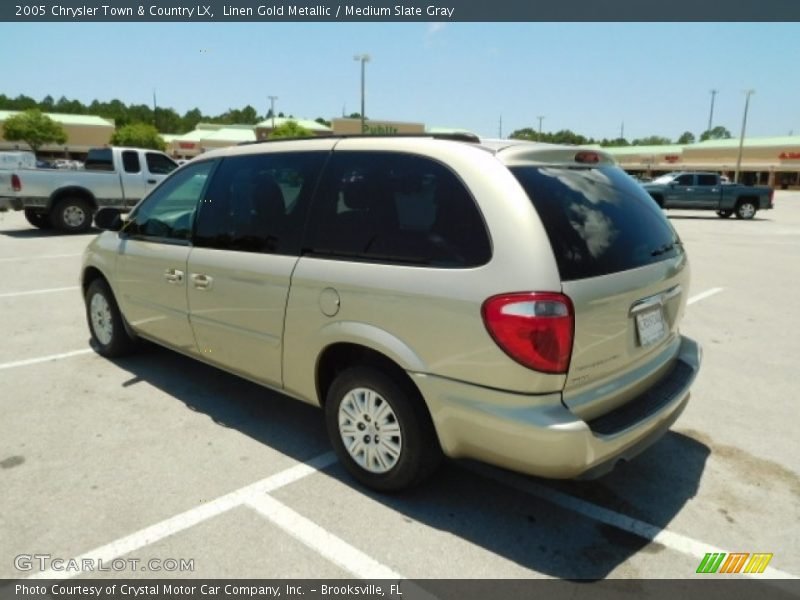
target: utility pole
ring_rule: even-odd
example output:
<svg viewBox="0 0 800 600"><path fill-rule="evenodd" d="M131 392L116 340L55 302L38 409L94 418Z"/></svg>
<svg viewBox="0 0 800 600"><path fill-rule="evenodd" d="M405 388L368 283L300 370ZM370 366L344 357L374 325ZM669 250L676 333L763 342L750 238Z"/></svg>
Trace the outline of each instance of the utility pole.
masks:
<svg viewBox="0 0 800 600"><path fill-rule="evenodd" d="M623 140L624 138L624 120L621 124L620 133L620 139Z"/></svg>
<svg viewBox="0 0 800 600"><path fill-rule="evenodd" d="M739 183L739 175L743 151L743 143L745 135L750 96L755 93L755 89L748 89L743 91L746 95L746 99L743 116L737 159L734 177L734 183Z"/></svg>
<svg viewBox="0 0 800 600"><path fill-rule="evenodd" d="M503 138L502 131L502 114L499 118L499 138L501 139Z"/></svg>
<svg viewBox="0 0 800 600"><path fill-rule="evenodd" d="M157 109L156 96L156 92L154 88L153 91L153 110L154 126L157 130L158 128L157 117Z"/></svg>
<svg viewBox="0 0 800 600"><path fill-rule="evenodd" d="M272 121L271 128L274 132L275 126L275 114L274 107L275 101L279 98L276 96L271 96L271 95L267 97L270 101L271 106L270 110Z"/></svg>
<svg viewBox="0 0 800 600"><path fill-rule="evenodd" d="M360 61L361 65L361 129L362 133L365 133L366 126L365 125L365 64L371 60L370 55L365 53L354 55L354 60Z"/></svg>
<svg viewBox="0 0 800 600"><path fill-rule="evenodd" d="M711 101L709 118L707 131L710 131L712 128L715 97L719 90L712 89L710 91L711 97Z"/></svg>
<svg viewBox="0 0 800 600"><path fill-rule="evenodd" d="M541 139L542 131L542 122L545 117L540 115L541 116L537 116L537 117L539 124L538 130L539 136Z"/></svg>

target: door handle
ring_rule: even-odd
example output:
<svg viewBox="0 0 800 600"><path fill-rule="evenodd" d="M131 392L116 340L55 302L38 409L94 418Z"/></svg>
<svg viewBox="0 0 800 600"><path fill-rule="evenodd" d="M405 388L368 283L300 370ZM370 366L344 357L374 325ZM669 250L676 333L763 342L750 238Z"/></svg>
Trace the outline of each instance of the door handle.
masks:
<svg viewBox="0 0 800 600"><path fill-rule="evenodd" d="M165 279L170 283L181 283L183 280L184 272L179 270L173 269L166 269L164 275Z"/></svg>
<svg viewBox="0 0 800 600"><path fill-rule="evenodd" d="M203 274L195 274L197 273L191 275L191 279L193 284L196 289L203 290L207 290L211 288L213 282L213 278L207 275Z"/></svg>
<svg viewBox="0 0 800 600"><path fill-rule="evenodd" d="M153 179L148 179L147 182L149 184L156 184L157 182L157 180Z"/></svg>

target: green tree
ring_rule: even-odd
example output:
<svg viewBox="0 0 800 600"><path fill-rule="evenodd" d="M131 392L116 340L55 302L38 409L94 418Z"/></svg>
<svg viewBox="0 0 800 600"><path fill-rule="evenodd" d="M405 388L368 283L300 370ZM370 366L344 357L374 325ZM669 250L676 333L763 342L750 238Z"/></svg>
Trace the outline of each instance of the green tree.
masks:
<svg viewBox="0 0 800 600"><path fill-rule="evenodd" d="M639 139L635 139L631 144L637 146L654 145L668 145L672 143L670 139L665 137L652 135L644 138Z"/></svg>
<svg viewBox="0 0 800 600"><path fill-rule="evenodd" d="M25 111L32 109L38 108L38 103L32 98L24 95L20 95L12 101L12 110Z"/></svg>
<svg viewBox="0 0 800 600"><path fill-rule="evenodd" d="M717 126L709 130L703 132L700 137L700 141L712 140L727 139L733 138L729 130L722 126Z"/></svg>
<svg viewBox="0 0 800 600"><path fill-rule="evenodd" d="M152 125L141 123L134 123L120 128L111 136L111 144L119 146L125 146L161 150L165 150L166 144L159 134L158 130Z"/></svg>
<svg viewBox="0 0 800 600"><path fill-rule="evenodd" d="M331 127L331 121L325 119L321 117L316 117L315 122L327 127Z"/></svg>
<svg viewBox="0 0 800 600"><path fill-rule="evenodd" d="M599 144L603 147L627 147L632 145L627 139L623 138L617 138L609 140L604 138Z"/></svg>
<svg viewBox="0 0 800 600"><path fill-rule="evenodd" d="M3 123L3 137L8 141L24 141L35 154L41 146L52 143L61 144L67 142L67 135L62 125L54 121L37 109L30 109L9 118Z"/></svg>
<svg viewBox="0 0 800 600"><path fill-rule="evenodd" d="M541 137L539 133L532 128L528 127L522 129L516 130L511 133L509 137L513 139L519 139L533 141L540 141Z"/></svg>
<svg viewBox="0 0 800 600"><path fill-rule="evenodd" d="M693 144L696 140L694 134L688 131L686 131L678 138L677 143L680 144Z"/></svg>
<svg viewBox="0 0 800 600"><path fill-rule="evenodd" d="M313 132L301 126L295 121L288 121L283 124L278 126L269 134L268 139L290 138L303 137L309 137L313 135Z"/></svg>
<svg viewBox="0 0 800 600"><path fill-rule="evenodd" d="M86 108L79 100L70 100L63 96L62 96L53 107L54 112L69 114L82 114L86 112Z"/></svg>
<svg viewBox="0 0 800 600"><path fill-rule="evenodd" d="M553 143L561 144L582 145L594 143L594 140L573 132L570 130L561 130L552 134L547 134L550 138L543 140Z"/></svg>
<svg viewBox="0 0 800 600"><path fill-rule="evenodd" d="M195 108L186 112L181 119L181 127L180 132L185 133L193 130L197 125L200 122L205 118L199 108Z"/></svg>
<svg viewBox="0 0 800 600"><path fill-rule="evenodd" d="M556 144L580 145L593 144L594 140L566 129L555 132L544 132L540 133L530 127L513 131L509 137L513 139L521 139L525 140Z"/></svg>

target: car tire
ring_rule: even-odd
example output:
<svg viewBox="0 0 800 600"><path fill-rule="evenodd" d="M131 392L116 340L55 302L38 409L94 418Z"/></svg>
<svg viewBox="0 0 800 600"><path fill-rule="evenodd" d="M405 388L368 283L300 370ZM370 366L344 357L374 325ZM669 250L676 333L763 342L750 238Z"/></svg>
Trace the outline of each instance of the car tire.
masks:
<svg viewBox="0 0 800 600"><path fill-rule="evenodd" d="M717 214L720 218L728 218L733 215L733 211L731 210L719 210L718 209Z"/></svg>
<svg viewBox="0 0 800 600"><path fill-rule="evenodd" d="M328 391L325 408L327 430L335 452L349 473L363 485L379 492L394 492L410 488L420 483L434 472L441 462L442 454L431 418L419 393L411 383L369 366L359 366L346 369L335 378Z"/></svg>
<svg viewBox="0 0 800 600"><path fill-rule="evenodd" d="M25 219L32 225L40 229L49 229L53 227L49 217L46 213L36 211L27 207L24 211Z"/></svg>
<svg viewBox="0 0 800 600"><path fill-rule="evenodd" d="M89 202L83 198L75 197L68 197L58 202L51 211L51 221L53 226L59 230L68 233L84 233L90 230L92 223L93 210Z"/></svg>
<svg viewBox="0 0 800 600"><path fill-rule="evenodd" d="M130 353L137 347L137 338L131 334L126 326L111 289L104 279L98 278L90 282L85 295L86 317L94 345L98 353L107 357L119 357Z"/></svg>
<svg viewBox="0 0 800 600"><path fill-rule="evenodd" d="M757 212L757 208L754 202L749 200L744 200L739 202L736 208L736 217L739 219L743 219L748 220L753 218Z"/></svg>

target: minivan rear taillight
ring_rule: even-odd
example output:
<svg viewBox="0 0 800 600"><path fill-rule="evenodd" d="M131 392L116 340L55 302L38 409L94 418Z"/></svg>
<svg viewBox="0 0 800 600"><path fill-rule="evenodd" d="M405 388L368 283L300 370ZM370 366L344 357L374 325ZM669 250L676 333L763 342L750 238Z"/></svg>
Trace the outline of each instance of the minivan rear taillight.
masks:
<svg viewBox="0 0 800 600"><path fill-rule="evenodd" d="M21 181L18 175L16 174L12 174L11 176L11 180L12 190L16 192L17 192L21 191L22 187Z"/></svg>
<svg viewBox="0 0 800 600"><path fill-rule="evenodd" d="M571 300L563 294L547 292L505 294L491 297L482 304L482 315L486 328L500 348L513 359L526 367L548 373L566 373L570 360L574 336L574 310Z"/></svg>

